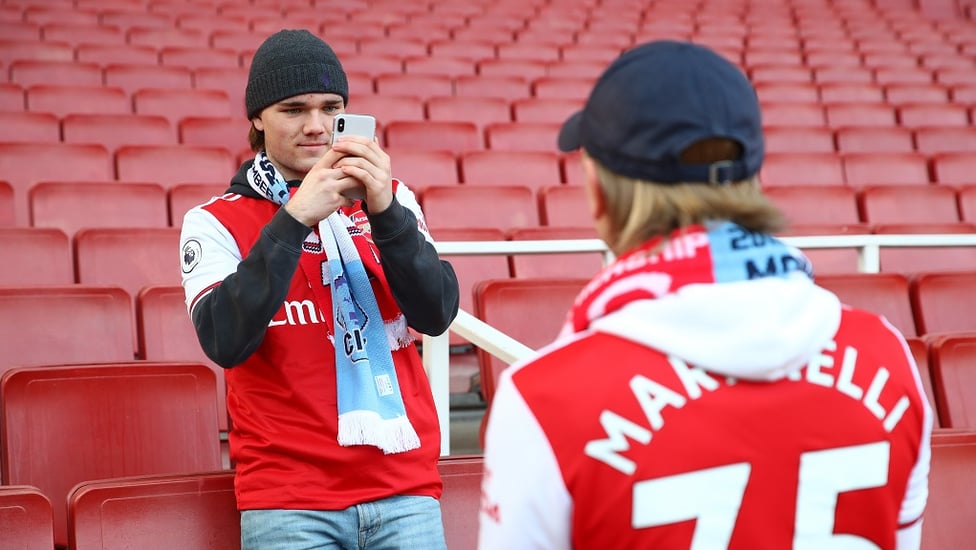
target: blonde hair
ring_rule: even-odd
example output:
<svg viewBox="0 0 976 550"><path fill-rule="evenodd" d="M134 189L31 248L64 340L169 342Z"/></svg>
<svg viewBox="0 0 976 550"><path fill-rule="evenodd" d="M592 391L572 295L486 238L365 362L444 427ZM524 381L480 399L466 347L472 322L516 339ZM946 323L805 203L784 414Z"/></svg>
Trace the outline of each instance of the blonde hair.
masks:
<svg viewBox="0 0 976 550"><path fill-rule="evenodd" d="M779 210L762 192L757 178L726 184L689 183L663 184L621 176L611 171L594 159L594 163L606 201L610 238L616 241L607 243L612 250L622 252L635 247L655 236L667 235L680 228L709 221L728 220L752 232L775 233L785 227L785 218Z"/></svg>

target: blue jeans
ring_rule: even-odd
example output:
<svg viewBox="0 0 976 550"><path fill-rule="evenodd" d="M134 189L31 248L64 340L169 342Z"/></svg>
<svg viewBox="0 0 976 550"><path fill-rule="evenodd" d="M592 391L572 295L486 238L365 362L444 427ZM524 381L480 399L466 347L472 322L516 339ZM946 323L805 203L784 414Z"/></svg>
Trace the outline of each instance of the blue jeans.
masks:
<svg viewBox="0 0 976 550"><path fill-rule="evenodd" d="M341 510L328 511L275 509L269 510L249 510L241 512L241 550L310 550L314 549L357 550L446 550L440 505L438 500L424 496L397 496L357 505Z"/></svg>

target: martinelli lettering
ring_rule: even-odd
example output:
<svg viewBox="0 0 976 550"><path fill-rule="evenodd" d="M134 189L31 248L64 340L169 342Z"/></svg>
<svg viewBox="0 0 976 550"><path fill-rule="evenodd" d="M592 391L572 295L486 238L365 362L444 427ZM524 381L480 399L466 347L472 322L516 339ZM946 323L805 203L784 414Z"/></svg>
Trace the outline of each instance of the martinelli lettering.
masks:
<svg viewBox="0 0 976 550"><path fill-rule="evenodd" d="M585 447L585 454L627 475L634 474L637 464L622 454L630 449L631 442L647 446L652 440L654 432L660 431L665 425L663 411L669 408L681 409L689 402L729 384L714 377L699 367L694 367L675 357L669 357L668 361L680 383L680 388L671 388L642 375L634 376L629 383L629 387L644 416L638 420L629 419L609 409L602 410L599 421L607 438L590 440ZM863 388L854 383L858 351L847 345L838 358L836 343L832 342L805 367L788 378L793 381L802 381L833 389L859 402L880 421L887 432L892 432L910 405L910 398L903 394L890 409L886 409L879 400L891 375L885 367L879 366L867 387ZM840 361L839 369L834 365L837 357ZM830 368L833 373L824 371Z"/></svg>

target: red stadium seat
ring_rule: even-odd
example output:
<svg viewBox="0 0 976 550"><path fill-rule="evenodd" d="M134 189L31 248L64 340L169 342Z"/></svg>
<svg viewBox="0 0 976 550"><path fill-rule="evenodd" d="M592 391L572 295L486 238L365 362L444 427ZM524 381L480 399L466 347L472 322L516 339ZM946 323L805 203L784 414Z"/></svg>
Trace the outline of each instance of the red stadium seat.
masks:
<svg viewBox="0 0 976 550"><path fill-rule="evenodd" d="M864 153L847 153L842 155L842 160L845 180L848 185L859 187L881 184L886 185L927 185L930 181L928 158L920 153L908 152L894 153L872 152Z"/></svg>
<svg viewBox="0 0 976 550"><path fill-rule="evenodd" d="M443 75L453 78L460 75L472 75L476 74L475 63L471 60L461 58L449 57L440 57L426 54L420 56L412 57L408 57L403 60L404 73L409 74L420 74Z"/></svg>
<svg viewBox="0 0 976 550"><path fill-rule="evenodd" d="M469 185L525 185L535 190L545 186L559 184L561 180L559 157L556 152L536 151L502 151L491 149L487 150L462 152L458 158L462 183Z"/></svg>
<svg viewBox="0 0 976 550"><path fill-rule="evenodd" d="M440 150L458 153L468 150L484 149L484 141L475 123L466 121L393 121L386 125L384 132L386 146L391 149L410 149L434 151Z"/></svg>
<svg viewBox="0 0 976 550"><path fill-rule="evenodd" d="M155 47L145 45L117 44L85 43L75 47L77 59L82 62L90 62L97 63L104 68L114 65L151 66L158 63L158 53Z"/></svg>
<svg viewBox="0 0 976 550"><path fill-rule="evenodd" d="M0 227L0 256L14 268L0 271L0 286L52 284L57 285L69 285L76 282L74 271L72 250L69 238L63 231L55 228L11 227Z"/></svg>
<svg viewBox="0 0 976 550"><path fill-rule="evenodd" d="M45 24L41 27L44 40L69 43L76 46L97 44L116 45L125 45L125 33L117 27L98 24L94 25L90 24L66 23L51 22Z"/></svg>
<svg viewBox="0 0 976 550"><path fill-rule="evenodd" d="M29 224L28 191L33 184L43 180L76 181L96 180L103 181L115 179L110 154L104 146L92 144L12 143L0 143L0 171L5 181L9 182L14 192L14 211L16 224L25 226Z"/></svg>
<svg viewBox="0 0 976 550"><path fill-rule="evenodd" d="M26 88L35 84L89 86L102 86L102 74L101 67L96 63L67 60L62 61L46 60L21 59L12 62L8 68L9 80Z"/></svg>
<svg viewBox="0 0 976 550"><path fill-rule="evenodd" d="M840 155L834 153L768 153L760 173L760 177L763 187L769 187L787 185L837 185L845 183L843 168Z"/></svg>
<svg viewBox="0 0 976 550"><path fill-rule="evenodd" d="M490 185L482 186L454 185L452 186L430 186L424 189L421 200L427 223L435 233L443 228L461 228L484 227L500 229L504 232L516 227L539 226L538 215L534 192L528 186L512 185Z"/></svg>
<svg viewBox="0 0 976 550"><path fill-rule="evenodd" d="M132 227L151 227L162 228L168 226L168 215L165 190L158 184L149 182L90 181L86 182L56 181L46 181L35 184L30 190L29 197L32 225L36 227L52 227L60 229L72 238L82 228L107 227L123 228ZM105 265L106 270L117 266Z"/></svg>
<svg viewBox="0 0 976 550"><path fill-rule="evenodd" d="M107 10L99 16L102 24L116 27L127 30L134 27L145 28L166 28L174 26L173 18L169 14L159 13L151 13L139 10Z"/></svg>
<svg viewBox="0 0 976 550"><path fill-rule="evenodd" d="M31 40L0 39L0 61L5 67L17 60L37 60L70 61L74 59L74 52L73 47L70 43L62 42Z"/></svg>
<svg viewBox="0 0 976 550"><path fill-rule="evenodd" d="M599 252L569 252L564 253L530 254L515 254L511 255L512 276L518 278L563 277L591 278L603 267L603 255ZM510 241L544 240L595 239L599 238L594 227L590 225L582 225L577 227L561 226L550 226L515 228L507 232ZM580 222L586 224L586 219Z"/></svg>
<svg viewBox="0 0 976 550"><path fill-rule="evenodd" d="M0 82L0 111L7 112L18 112L26 109L25 92L21 85L9 82Z"/></svg>
<svg viewBox="0 0 976 550"><path fill-rule="evenodd" d="M134 112L138 114L148 114L164 116L168 118L174 127L178 126L181 120L188 117L237 117L237 110L232 107L227 94L220 90L206 89L184 89L146 88L135 91L132 95Z"/></svg>
<svg viewBox="0 0 976 550"><path fill-rule="evenodd" d="M178 256L180 227L99 227L79 230L74 237L74 252L78 283L90 285L108 285L122 287L133 299L133 323L136 317L135 300L144 287L158 285L180 285L180 273L172 267Z"/></svg>
<svg viewBox="0 0 976 550"><path fill-rule="evenodd" d="M487 148L495 150L508 151L538 151L551 152L555 150L556 142L561 123L500 122L489 125L485 130Z"/></svg>
<svg viewBox="0 0 976 550"><path fill-rule="evenodd" d="M512 40L512 32L504 29L492 29L492 33L498 32L498 36L464 36L463 32L473 33L482 31L473 27L458 28L453 39L436 39L429 42L430 58L435 59L458 59L475 63L481 60L496 58L495 50L496 38L501 38L508 41Z"/></svg>
<svg viewBox="0 0 976 550"><path fill-rule="evenodd" d="M930 103L943 104L949 101L948 90L945 86L928 83L923 84L905 83L900 84L890 84L885 87L885 98L888 103L896 106L905 104L918 103Z"/></svg>
<svg viewBox="0 0 976 550"><path fill-rule="evenodd" d="M478 318L533 349L537 349L552 342L559 333L574 299L589 279L569 278L519 278L483 281L475 290L475 310ZM483 398L490 404L493 397L498 377L507 366L504 362L480 349L478 349ZM532 311L532 315L526 315L525 311Z"/></svg>
<svg viewBox="0 0 976 550"><path fill-rule="evenodd" d="M401 39L397 39L386 36L381 36L374 38L365 36L359 40L359 50L361 54L368 55L385 55L394 56L402 58L420 56L428 55L426 40L405 38ZM352 64L349 66L356 66Z"/></svg>
<svg viewBox="0 0 976 550"><path fill-rule="evenodd" d="M32 111L51 113L62 118L71 114L79 113L92 114L132 114L132 106L130 98L123 88L110 86L51 85L39 84L27 88L25 93L27 110Z"/></svg>
<svg viewBox="0 0 976 550"><path fill-rule="evenodd" d="M916 327L920 335L933 335L942 333L971 331L976 333L976 321L972 314L972 308L976 299L976 270L964 272L951 273L945 272L923 272L915 275L910 288Z"/></svg>
<svg viewBox="0 0 976 550"><path fill-rule="evenodd" d="M248 69L241 67L202 67L192 71L194 89L206 89L221 90L227 95L232 111L231 116L245 118L245 103L244 96L248 74ZM350 88L352 92L358 95L360 90L353 88L351 81Z"/></svg>
<svg viewBox="0 0 976 550"><path fill-rule="evenodd" d="M931 362L931 372L940 421L943 427L972 430L976 430L976 353L976 332L944 334L931 338L929 343Z"/></svg>
<svg viewBox="0 0 976 550"><path fill-rule="evenodd" d="M377 93L385 95L405 95L416 96L426 100L431 97L453 95L453 78L447 75L427 74L381 73L374 76L374 85Z"/></svg>
<svg viewBox="0 0 976 550"><path fill-rule="evenodd" d="M148 146L133 145L120 147L115 156L118 179L132 181L154 181L168 188L179 183L205 181L225 181L238 170L238 166L235 157L229 150L223 147L201 146L196 145Z"/></svg>
<svg viewBox="0 0 976 550"><path fill-rule="evenodd" d="M548 124L557 123L561 124L571 115L583 107L584 102L580 99L562 98L550 98L532 97L515 99L511 101L512 116L515 121L529 123L544 123Z"/></svg>
<svg viewBox="0 0 976 550"><path fill-rule="evenodd" d="M47 549L54 548L53 508L50 499L36 487L27 485L0 486L0 530L4 535L4 544L12 548L37 549Z"/></svg>
<svg viewBox="0 0 976 550"><path fill-rule="evenodd" d="M540 213L540 219L545 226L562 227L577 227L587 225L592 218L584 187L576 185L552 185L543 187L538 190L538 197Z"/></svg>
<svg viewBox="0 0 976 550"><path fill-rule="evenodd" d="M805 102L816 103L821 100L820 94L816 85L808 82L781 82L765 81L767 82L757 83L755 87L760 102L764 104L771 103L801 103Z"/></svg>
<svg viewBox="0 0 976 550"><path fill-rule="evenodd" d="M455 95L462 97L494 97L509 100L531 96L530 84L528 78L518 75L502 75L494 76L481 74L476 76L460 76L455 78Z"/></svg>
<svg viewBox="0 0 976 550"><path fill-rule="evenodd" d="M384 127L391 122L404 120L415 121L425 121L424 101L420 96L412 95L387 94L383 95L362 94L351 98L350 112L370 114L375 117L380 128Z"/></svg>
<svg viewBox="0 0 976 550"><path fill-rule="evenodd" d="M429 185L450 185L460 183L456 158L453 152L442 150L396 149L391 151L393 162L393 176L405 183L415 191L420 191Z"/></svg>
<svg viewBox="0 0 976 550"><path fill-rule="evenodd" d="M547 61L543 59L494 58L496 59L485 59L477 62L477 70L479 76L488 76L497 77L502 76L523 78L529 81L547 74Z"/></svg>
<svg viewBox="0 0 976 550"><path fill-rule="evenodd" d="M167 197L170 226L181 227L185 213L190 209L224 193L229 188L229 183L202 183L188 183L176 184L170 187L167 192Z"/></svg>
<svg viewBox="0 0 976 550"><path fill-rule="evenodd" d="M934 185L877 185L863 188L858 197L864 221L873 224L947 223L959 221L956 190L948 186Z"/></svg>
<svg viewBox="0 0 976 550"><path fill-rule="evenodd" d="M837 295L843 303L882 315L906 337L915 337L918 333L915 324L909 292L909 279L904 275L896 273L850 273L848 274L827 274L817 275L815 280L818 285L829 290Z"/></svg>
<svg viewBox="0 0 976 550"><path fill-rule="evenodd" d="M589 95L596 79L587 77L556 77L548 76L538 77L531 81L531 87L534 97L544 99L567 99L576 100L581 107Z"/></svg>
<svg viewBox="0 0 976 550"><path fill-rule="evenodd" d="M134 45L150 45L160 49L168 47L195 47L204 48L208 47L208 33L195 29L182 29L170 25L163 27L156 28L142 27L130 27L126 33L128 43Z"/></svg>
<svg viewBox="0 0 976 550"><path fill-rule="evenodd" d="M879 104L885 101L883 88L873 83L843 82L832 82L819 85L820 99L825 104Z"/></svg>
<svg viewBox="0 0 976 550"><path fill-rule="evenodd" d="M202 472L221 469L217 416L215 379L209 367L193 363L142 363L129 361L121 363L89 363L80 365L27 367L8 370L0 380L0 409L2 413L2 478L4 484L27 484L36 486L53 502L65 503L74 486L83 481L137 475ZM67 505L54 507L55 542L61 546L67 543Z"/></svg>
<svg viewBox="0 0 976 550"><path fill-rule="evenodd" d="M456 96L437 96L426 99L426 119L433 121L467 121L474 122L482 132L488 124L498 122L507 122L512 120L512 114L508 100L500 97Z"/></svg>
<svg viewBox="0 0 976 550"><path fill-rule="evenodd" d="M0 112L0 125L5 131L2 141L11 142L38 143L59 143L61 139L60 125L56 115L46 112L30 112L18 111L16 112Z"/></svg>
<svg viewBox="0 0 976 550"><path fill-rule="evenodd" d="M187 310L183 288L178 283L171 285L146 285L135 295L138 348L140 357L150 361L178 361L198 362L209 366L216 376L217 404L219 427L221 431L228 431L229 427L226 405L226 389L223 369L208 358L201 348Z"/></svg>
<svg viewBox="0 0 976 550"><path fill-rule="evenodd" d="M844 185L797 185L795 186L779 186L767 188L764 192L783 213L791 225L828 224L861 224L858 209L856 191L851 187Z"/></svg>
<svg viewBox="0 0 976 550"><path fill-rule="evenodd" d="M61 121L62 138L65 143L100 144L108 149L112 155L123 145L177 145L177 134L169 119L161 115L145 115L129 113L111 114L75 113L65 115Z"/></svg>
<svg viewBox="0 0 976 550"><path fill-rule="evenodd" d="M617 48L594 48L579 43L568 46L562 46L561 50L565 56L568 52L571 57L564 57L563 61L549 63L546 74L550 77L559 78L588 78L592 82L596 80L613 59L603 59L611 50L616 52ZM586 51L586 55L578 55Z"/></svg>
<svg viewBox="0 0 976 550"><path fill-rule="evenodd" d="M497 59L507 61L509 60L551 62L560 60L560 49L558 44L527 41L520 36L518 40L513 42L502 43L496 44L496 55Z"/></svg>
<svg viewBox="0 0 976 550"><path fill-rule="evenodd" d="M911 130L895 126L851 126L836 128L835 134L838 151L842 153L911 153L915 151L915 145Z"/></svg>
<svg viewBox="0 0 976 550"><path fill-rule="evenodd" d="M922 532L922 550L935 550L966 547L972 539L972 515L970 511L976 508L976 480L972 466L976 460L976 438L971 430L961 433L934 433L932 441L931 467L929 477L929 492Z"/></svg>
<svg viewBox="0 0 976 550"><path fill-rule="evenodd" d="M871 103L862 102L858 103L829 103L824 105L825 114L828 126L836 129L841 127L862 126L876 127L881 126L893 127L897 126L896 111L894 107L885 103Z"/></svg>
<svg viewBox="0 0 976 550"><path fill-rule="evenodd" d="M241 66L238 52L232 49L228 49L211 46L201 46L172 45L161 47L159 51L160 65L186 67L193 71L203 68L237 68Z"/></svg>
<svg viewBox="0 0 976 550"><path fill-rule="evenodd" d="M125 64L110 64L103 68L105 85L123 88L131 97L136 91L143 89L167 89L188 90L193 87L193 73L189 68L148 64Z"/></svg>
<svg viewBox="0 0 976 550"><path fill-rule="evenodd" d="M238 548L240 537L240 515L237 510L234 489L234 471L214 471L147 476L134 476L84 481L73 488L67 499L67 539L70 547L79 550L113 547L119 545L132 547L201 548L213 547L217 542Z"/></svg>
<svg viewBox="0 0 976 550"><path fill-rule="evenodd" d="M185 145L221 147L233 152L249 147L248 133L251 125L249 120L243 117L219 116L189 116L180 120L178 127L179 135L179 142Z"/></svg>
<svg viewBox="0 0 976 550"><path fill-rule="evenodd" d="M818 103L786 102L773 101L761 103L763 125L770 126L813 127L821 127L826 125L826 120L822 106Z"/></svg>
<svg viewBox="0 0 976 550"><path fill-rule="evenodd" d="M968 153L976 156L976 126L965 127L945 126L922 126L914 129L914 135L915 147L919 152L930 156L946 153ZM972 180L976 183L976 177Z"/></svg>
<svg viewBox="0 0 976 550"><path fill-rule="evenodd" d="M135 355L135 328L133 324L131 298L123 289L116 287L91 287L84 284L0 287L0 328L3 334L17 334L16 338L6 339L0 366L0 374L14 367L92 361L131 361Z"/></svg>
<svg viewBox="0 0 976 550"><path fill-rule="evenodd" d="M904 127L915 128L926 126L941 126L966 127L971 124L967 106L948 103L944 104L922 103L900 105L897 109L899 124Z"/></svg>
<svg viewBox="0 0 976 550"><path fill-rule="evenodd" d="M835 152L834 136L830 129L822 126L773 126L764 128L765 147L767 152L776 153L831 153Z"/></svg>
<svg viewBox="0 0 976 550"><path fill-rule="evenodd" d="M931 159L934 181L941 184L956 185L963 185L976 183L974 176L976 172L976 153L972 152L951 153L939 153L932 155Z"/></svg>
<svg viewBox="0 0 976 550"><path fill-rule="evenodd" d="M448 548L475 548L477 544L478 523L481 506L481 487L483 475L483 457L479 455L455 455L439 457L438 468L444 487L440 501L442 510L446 542Z"/></svg>

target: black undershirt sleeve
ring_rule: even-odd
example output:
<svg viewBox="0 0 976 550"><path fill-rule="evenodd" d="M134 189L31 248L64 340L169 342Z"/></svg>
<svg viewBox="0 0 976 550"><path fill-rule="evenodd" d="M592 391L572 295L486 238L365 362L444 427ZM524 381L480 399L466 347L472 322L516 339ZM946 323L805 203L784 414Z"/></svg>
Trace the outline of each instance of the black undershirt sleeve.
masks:
<svg viewBox="0 0 976 550"><path fill-rule="evenodd" d="M209 358L226 369L241 363L260 346L269 323L281 307L286 297L301 254L302 244L311 229L295 219L281 208L262 230L258 239L235 272L229 275L214 289L197 303L192 312L192 317L201 346Z"/></svg>

